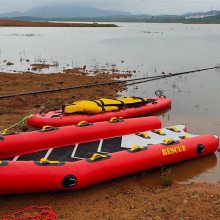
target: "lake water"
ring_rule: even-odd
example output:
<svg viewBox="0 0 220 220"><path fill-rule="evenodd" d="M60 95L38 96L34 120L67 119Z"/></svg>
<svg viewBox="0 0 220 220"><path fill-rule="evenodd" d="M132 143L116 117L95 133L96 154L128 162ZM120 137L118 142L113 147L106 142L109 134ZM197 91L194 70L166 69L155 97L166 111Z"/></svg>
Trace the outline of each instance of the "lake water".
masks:
<svg viewBox="0 0 220 220"><path fill-rule="evenodd" d="M0 70L5 71L15 71L13 70L25 71L30 67L30 63L39 62L53 63L58 62L59 66L56 68L51 68L46 72L59 71L64 68L68 68L85 65L89 68L96 66L102 67L103 66L111 68L112 64L118 66L120 70L136 70L134 77L138 77L161 74L162 70L166 73L172 72L173 73L202 68L215 66L220 64L220 25L157 24L118 23L119 28L22 28L8 27L0 28ZM130 86L127 91L124 91L121 95L141 96L143 97L152 96L155 90L159 89L163 90L166 96L170 97L173 101L172 109L161 116L164 126L168 126L176 124L185 124L190 132L197 134L212 133L220 136L220 72L215 70L197 73L186 76L178 77ZM173 166L176 181L181 182L193 181L198 182L204 181L211 182L216 182L220 180L220 152L216 154L176 165ZM158 181L159 170L147 172L148 175L138 180L141 182ZM4 60L13 62L15 65L7 67ZM28 58L30 62L25 62Z"/></svg>

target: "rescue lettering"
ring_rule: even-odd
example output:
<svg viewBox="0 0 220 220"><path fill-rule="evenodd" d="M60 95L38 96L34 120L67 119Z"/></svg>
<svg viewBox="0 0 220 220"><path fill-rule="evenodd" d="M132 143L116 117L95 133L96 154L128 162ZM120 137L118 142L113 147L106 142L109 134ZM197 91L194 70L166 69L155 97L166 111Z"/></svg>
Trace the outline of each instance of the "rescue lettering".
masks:
<svg viewBox="0 0 220 220"><path fill-rule="evenodd" d="M163 156L171 155L174 154L181 153L187 151L186 146L184 145L180 145L178 146L167 148L162 149L162 152Z"/></svg>

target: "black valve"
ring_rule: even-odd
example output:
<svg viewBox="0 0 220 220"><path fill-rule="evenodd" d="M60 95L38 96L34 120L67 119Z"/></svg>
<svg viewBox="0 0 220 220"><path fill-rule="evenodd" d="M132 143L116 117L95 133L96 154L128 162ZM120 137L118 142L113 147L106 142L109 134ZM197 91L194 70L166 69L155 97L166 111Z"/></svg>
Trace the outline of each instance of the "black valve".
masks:
<svg viewBox="0 0 220 220"><path fill-rule="evenodd" d="M77 181L77 180L75 176L70 174L71 175L68 175L63 178L62 185L66 188L70 188L76 185Z"/></svg>
<svg viewBox="0 0 220 220"><path fill-rule="evenodd" d="M204 151L204 145L200 144L198 144L197 147L197 152L198 154L202 154Z"/></svg>

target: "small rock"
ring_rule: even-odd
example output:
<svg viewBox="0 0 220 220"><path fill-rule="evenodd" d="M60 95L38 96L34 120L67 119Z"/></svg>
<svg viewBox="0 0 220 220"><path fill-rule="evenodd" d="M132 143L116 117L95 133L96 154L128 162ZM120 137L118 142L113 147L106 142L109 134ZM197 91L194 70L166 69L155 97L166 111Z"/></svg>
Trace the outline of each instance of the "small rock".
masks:
<svg viewBox="0 0 220 220"><path fill-rule="evenodd" d="M135 209L135 206L133 205L129 207L131 208L129 209Z"/></svg>
<svg viewBox="0 0 220 220"><path fill-rule="evenodd" d="M154 218L154 220L161 220L161 219L157 214Z"/></svg>
<svg viewBox="0 0 220 220"><path fill-rule="evenodd" d="M182 203L187 204L188 202L188 200L186 199L182 201L184 202Z"/></svg>
<svg viewBox="0 0 220 220"><path fill-rule="evenodd" d="M192 196L190 197L192 198L198 198L198 195L194 195Z"/></svg>
<svg viewBox="0 0 220 220"><path fill-rule="evenodd" d="M8 61L6 65L11 66L9 65L14 65L14 63L13 63L9 61Z"/></svg>
<svg viewBox="0 0 220 220"><path fill-rule="evenodd" d="M218 201L215 201L212 203L216 204L220 203L220 200L216 200Z"/></svg>

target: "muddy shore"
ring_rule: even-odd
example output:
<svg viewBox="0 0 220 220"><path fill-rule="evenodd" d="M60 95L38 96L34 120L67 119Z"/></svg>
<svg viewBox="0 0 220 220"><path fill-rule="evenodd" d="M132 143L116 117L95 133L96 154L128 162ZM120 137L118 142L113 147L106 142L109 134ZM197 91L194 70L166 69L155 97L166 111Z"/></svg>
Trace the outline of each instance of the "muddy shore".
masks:
<svg viewBox="0 0 220 220"><path fill-rule="evenodd" d="M18 20L4 19L0 19L0 27L117 27L117 25L113 24L108 24L90 23L69 23L59 22L61 23L43 21L42 22L34 21L24 21Z"/></svg>
<svg viewBox="0 0 220 220"><path fill-rule="evenodd" d="M78 89L59 92L42 94L29 96L25 96L7 99L0 99L0 130L6 127L25 116L30 114L37 113L40 111L46 111L56 109L60 109L63 104L72 102L81 99L96 99L100 97L113 97L117 96L117 93L125 89L124 84L118 84L117 86L114 85L100 86L84 89ZM110 82L118 78L127 78L131 73L117 73L113 70L106 71L98 70L89 71L90 76L87 71L82 68L74 68L72 69L66 70L62 73L44 74L36 74L31 72L21 73L0 73L0 94L2 95L41 90L44 90L56 88L61 88L89 84L91 83ZM94 72L93 76L91 72Z"/></svg>
<svg viewBox="0 0 220 220"><path fill-rule="evenodd" d="M1 196L0 205L1 205L0 216L11 211L15 211L31 205L41 205L51 206L58 215L58 219L70 220L75 219L149 219L155 220L168 219L176 219L180 220L191 219L220 219L220 184L195 184L193 183L184 185L176 184L170 187L166 187L143 184L136 180L143 178L148 178L147 174L133 175L93 186L76 192L55 192L21 195L17 195ZM119 91L126 89L125 85L119 84L118 85L100 86L95 88L71 90L62 92L21 97L0 100L0 129L5 128L26 115L58 108L64 103L74 101L78 99L95 99L101 97L115 97ZM86 73L83 69L76 68L63 73L45 74L23 73L0 73L0 94L2 95L46 89L57 88L108 81L114 80L119 77L128 77L128 74L115 73L110 71L109 74L98 72L91 76Z"/></svg>

